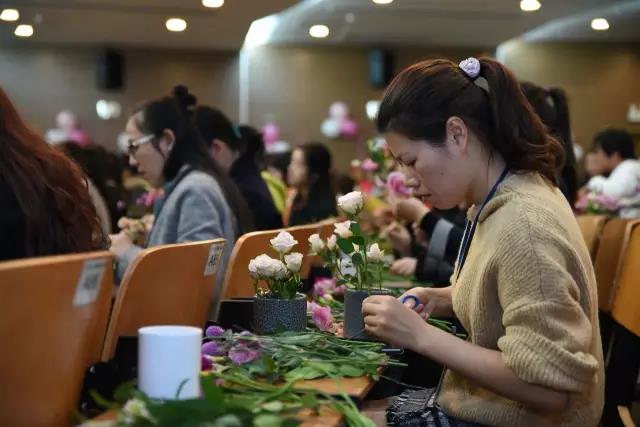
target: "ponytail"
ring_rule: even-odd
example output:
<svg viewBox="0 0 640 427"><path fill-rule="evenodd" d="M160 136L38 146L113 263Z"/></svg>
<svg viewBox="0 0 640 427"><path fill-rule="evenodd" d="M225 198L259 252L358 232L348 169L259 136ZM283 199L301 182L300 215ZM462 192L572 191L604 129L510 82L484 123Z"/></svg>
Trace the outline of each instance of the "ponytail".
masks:
<svg viewBox="0 0 640 427"><path fill-rule="evenodd" d="M495 60L484 58L477 60L470 58L473 70L467 68L465 62L461 63L464 68L448 60L430 60L415 64L404 70L395 78L386 91L380 107L377 122L379 132L395 131L413 140L424 140L433 145L443 145L446 134L446 121L454 115L463 119L485 145L502 156L508 168L513 172L536 171L557 186L558 181L556 171L564 160L564 151L558 141L547 133L545 127L524 96L517 80L509 70Z"/></svg>

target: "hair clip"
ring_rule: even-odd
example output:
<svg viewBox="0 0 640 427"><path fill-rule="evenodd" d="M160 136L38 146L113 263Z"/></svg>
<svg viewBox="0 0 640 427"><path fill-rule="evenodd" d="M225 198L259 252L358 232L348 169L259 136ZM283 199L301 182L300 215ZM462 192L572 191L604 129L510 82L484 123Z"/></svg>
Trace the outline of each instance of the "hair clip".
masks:
<svg viewBox="0 0 640 427"><path fill-rule="evenodd" d="M481 65L479 60L474 57L469 57L459 63L459 66L468 77L472 79L476 79L480 74Z"/></svg>

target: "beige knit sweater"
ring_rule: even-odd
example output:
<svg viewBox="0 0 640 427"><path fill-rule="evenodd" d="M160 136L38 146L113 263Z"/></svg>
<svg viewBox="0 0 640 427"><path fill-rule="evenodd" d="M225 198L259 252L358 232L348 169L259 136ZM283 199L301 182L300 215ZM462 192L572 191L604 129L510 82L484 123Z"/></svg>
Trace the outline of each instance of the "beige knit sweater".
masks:
<svg viewBox="0 0 640 427"><path fill-rule="evenodd" d="M507 366L523 381L571 393L569 405L562 413L551 415L537 412L523 404L498 395L480 387L451 371L446 371L438 401L443 410L452 416L490 426L516 427L573 426L588 427L597 425L601 415L604 396L604 371L597 312L597 289L590 257L569 205L560 192L536 173L508 175L494 198L483 209L463 270L457 278L457 270L452 277L454 312L468 332L470 341L479 346L500 351ZM475 218L475 207L468 212L470 218Z"/></svg>

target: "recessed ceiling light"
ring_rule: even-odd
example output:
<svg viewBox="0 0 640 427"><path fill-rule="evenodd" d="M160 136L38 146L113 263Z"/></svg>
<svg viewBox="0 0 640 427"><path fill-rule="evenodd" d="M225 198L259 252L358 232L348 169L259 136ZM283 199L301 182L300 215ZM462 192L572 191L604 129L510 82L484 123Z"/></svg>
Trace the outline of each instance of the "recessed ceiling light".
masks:
<svg viewBox="0 0 640 427"><path fill-rule="evenodd" d="M315 38L324 38L328 36L330 32L329 28L325 25L314 25L310 27L309 32L310 36L311 36Z"/></svg>
<svg viewBox="0 0 640 427"><path fill-rule="evenodd" d="M34 31L32 26L27 24L22 24L17 26L14 32L15 35L19 37L30 37L33 35Z"/></svg>
<svg viewBox="0 0 640 427"><path fill-rule="evenodd" d="M389 4L393 2L393 0L373 0L374 3L379 4L386 5L384 4Z"/></svg>
<svg viewBox="0 0 640 427"><path fill-rule="evenodd" d="M202 0L202 5L209 8L218 8L223 6L224 2L224 0Z"/></svg>
<svg viewBox="0 0 640 427"><path fill-rule="evenodd" d="M541 3L537 0L521 0L520 2L520 6L521 10L528 12L532 11L536 11L540 9L541 7Z"/></svg>
<svg viewBox="0 0 640 427"><path fill-rule="evenodd" d="M591 27L593 30L600 31L604 31L609 29L610 28L609 24L607 20L603 18L596 18L591 21Z"/></svg>
<svg viewBox="0 0 640 427"><path fill-rule="evenodd" d="M18 20L20 16L18 10L14 9L3 9L1 13L0 14L0 20L7 21L16 21Z"/></svg>
<svg viewBox="0 0 640 427"><path fill-rule="evenodd" d="M166 21L166 26L167 30L174 32L180 32L184 31L187 27L187 23L184 19L178 18L171 18Z"/></svg>

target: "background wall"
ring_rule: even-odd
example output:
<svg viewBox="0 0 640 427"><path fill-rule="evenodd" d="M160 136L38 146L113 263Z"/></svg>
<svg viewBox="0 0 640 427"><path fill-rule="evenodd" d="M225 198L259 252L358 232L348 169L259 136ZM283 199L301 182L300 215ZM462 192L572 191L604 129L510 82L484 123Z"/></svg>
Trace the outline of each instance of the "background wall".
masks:
<svg viewBox="0 0 640 427"><path fill-rule="evenodd" d="M367 101L380 98L383 91L370 86L368 75L369 48L320 47L309 48L297 47L259 47L251 50L249 54L249 117L252 124L261 126L268 121L273 121L280 126L283 138L294 144L314 140L326 142L332 149L336 167L344 170L353 158L365 156L364 142L374 135L374 124L366 117L365 106ZM329 106L335 101L344 101L350 108L353 117L360 124L362 139L359 143L341 140L327 141L320 132L321 123L328 115ZM431 57L447 57L457 61L463 58L481 53L476 50L464 50L417 47L393 49L396 72L417 61Z"/></svg>
<svg viewBox="0 0 640 427"><path fill-rule="evenodd" d="M594 134L605 127L610 126L625 128L640 137L640 125L627 122L626 116L630 103L640 104L640 45L565 43L533 43L511 42L502 46L497 56L517 74L518 78L536 83L543 86L558 86L564 88L568 95L572 125L576 142L587 148L591 147Z"/></svg>
<svg viewBox="0 0 640 427"><path fill-rule="evenodd" d="M200 102L219 105L235 119L237 115L237 54L233 52L216 52L133 49L124 50L125 60L125 88L119 92L106 92L98 89L96 83L96 66L99 48L69 48L45 46L30 48L3 48L0 52L0 84L14 101L25 119L34 127L43 132L55 125L55 115L62 109L70 109L77 114L82 125L97 142L106 146L115 147L115 138L124 128L127 114L144 100L169 94L175 84L186 84L199 98ZM96 103L99 99L118 100L124 109L121 119L105 121L98 118L96 111Z"/></svg>

